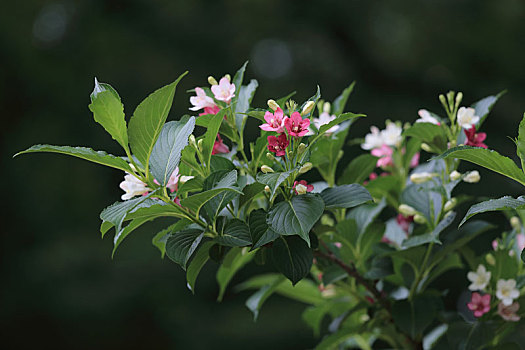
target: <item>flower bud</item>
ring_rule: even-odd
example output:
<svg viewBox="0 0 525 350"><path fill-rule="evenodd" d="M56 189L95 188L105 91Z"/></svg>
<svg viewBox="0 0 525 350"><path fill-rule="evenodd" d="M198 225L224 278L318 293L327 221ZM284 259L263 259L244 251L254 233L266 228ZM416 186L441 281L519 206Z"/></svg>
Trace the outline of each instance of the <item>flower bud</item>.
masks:
<svg viewBox="0 0 525 350"><path fill-rule="evenodd" d="M189 137L189 143L192 147L197 148L196 140L194 135L192 133Z"/></svg>
<svg viewBox="0 0 525 350"><path fill-rule="evenodd" d="M216 79L212 76L209 76L208 79L208 83L213 86L214 85L218 85L218 83Z"/></svg>
<svg viewBox="0 0 525 350"><path fill-rule="evenodd" d="M457 203L457 199L453 197L445 203L444 208L445 211L449 211L453 209L455 207Z"/></svg>
<svg viewBox="0 0 525 350"><path fill-rule="evenodd" d="M304 164L299 170L299 174L303 174L307 172L312 169L312 163L310 162L308 162Z"/></svg>
<svg viewBox="0 0 525 350"><path fill-rule="evenodd" d="M462 174L455 170L451 172L449 176L450 178L450 180L455 181L459 179L462 175Z"/></svg>
<svg viewBox="0 0 525 350"><path fill-rule="evenodd" d="M181 184L183 184L190 180L194 178L194 176L180 176L178 183Z"/></svg>
<svg viewBox="0 0 525 350"><path fill-rule="evenodd" d="M427 152L431 153L432 151L432 150L431 146L426 143L422 143L421 146L422 149Z"/></svg>
<svg viewBox="0 0 525 350"><path fill-rule="evenodd" d="M275 158L273 154L269 152L267 153L266 154L267 159L271 160L271 161L275 160Z"/></svg>
<svg viewBox="0 0 525 350"><path fill-rule="evenodd" d="M264 191L267 193L270 193L271 191L270 187L267 185L264 187Z"/></svg>
<svg viewBox="0 0 525 350"><path fill-rule="evenodd" d="M434 174L432 173L425 172L422 172L418 173L414 173L410 175L410 181L416 184L419 184L424 183L428 181L434 177Z"/></svg>
<svg viewBox="0 0 525 350"><path fill-rule="evenodd" d="M231 82L231 78L230 74L226 74L224 77L229 81L227 82Z"/></svg>
<svg viewBox="0 0 525 350"><path fill-rule="evenodd" d="M466 174L466 175L463 179L464 182L471 183L475 183L479 182L481 177L480 176L479 172L476 170L475 170Z"/></svg>
<svg viewBox="0 0 525 350"><path fill-rule="evenodd" d="M267 102L267 104L271 110L275 111L279 108L281 107L277 104L277 102L272 99L269 99Z"/></svg>
<svg viewBox="0 0 525 350"><path fill-rule="evenodd" d="M203 150L203 146L202 148L203 140L204 139L199 139L197 143L198 149L201 153Z"/></svg>
<svg viewBox="0 0 525 350"><path fill-rule="evenodd" d="M399 204L398 210L400 213L406 216L412 216L417 214L417 212L414 208L410 206L405 204L401 204L400 206Z"/></svg>
<svg viewBox="0 0 525 350"><path fill-rule="evenodd" d="M306 149L306 145L304 143L300 143L297 150L298 155L301 155Z"/></svg>
<svg viewBox="0 0 525 350"><path fill-rule="evenodd" d="M326 113L330 113L331 108L331 104L329 102L325 102L323 106L323 112Z"/></svg>
<svg viewBox="0 0 525 350"><path fill-rule="evenodd" d="M297 184L295 187L295 191L296 191L298 195L302 195L307 193L307 188L306 186L301 184Z"/></svg>
<svg viewBox="0 0 525 350"><path fill-rule="evenodd" d="M301 116L304 116L310 113L311 113L315 106L315 105L314 101L308 101L303 108L301 114Z"/></svg>
<svg viewBox="0 0 525 350"><path fill-rule="evenodd" d="M462 92L458 92L456 96L455 103L455 107L457 108L461 102L463 97L463 93Z"/></svg>
<svg viewBox="0 0 525 350"><path fill-rule="evenodd" d="M496 261L494 256L490 253L485 256L485 259L489 265L494 266L496 265Z"/></svg>
<svg viewBox="0 0 525 350"><path fill-rule="evenodd" d="M514 216L510 218L510 223L513 229L517 231L521 231L521 223L518 217Z"/></svg>
<svg viewBox="0 0 525 350"><path fill-rule="evenodd" d="M454 109L454 105L453 104L455 92L453 91L449 91L447 94L447 98L449 105L449 109L452 111Z"/></svg>
<svg viewBox="0 0 525 350"><path fill-rule="evenodd" d="M264 173L272 173L275 171L272 168L266 165L262 165L261 167L261 171Z"/></svg>
<svg viewBox="0 0 525 350"><path fill-rule="evenodd" d="M337 157L337 161L338 161L343 157L344 153L344 152L343 150L339 150Z"/></svg>
<svg viewBox="0 0 525 350"><path fill-rule="evenodd" d="M414 215L414 222L418 223L419 224L424 224L426 223L426 219L423 215L419 214L415 214L417 215Z"/></svg>

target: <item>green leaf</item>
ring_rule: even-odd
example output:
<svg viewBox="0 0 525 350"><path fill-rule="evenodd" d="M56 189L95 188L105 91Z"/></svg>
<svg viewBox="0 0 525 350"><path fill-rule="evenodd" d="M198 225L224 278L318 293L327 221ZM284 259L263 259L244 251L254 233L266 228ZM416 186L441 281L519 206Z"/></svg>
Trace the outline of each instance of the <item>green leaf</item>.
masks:
<svg viewBox="0 0 525 350"><path fill-rule="evenodd" d="M525 249L523 249L521 253L521 258L524 263L525 261Z"/></svg>
<svg viewBox="0 0 525 350"><path fill-rule="evenodd" d="M431 182L426 182L421 184L411 184L404 189L401 195L401 202L412 207L425 216L429 223L433 223L435 218L439 215L439 211L442 206L442 195L433 191L435 185Z"/></svg>
<svg viewBox="0 0 525 350"><path fill-rule="evenodd" d="M463 268L463 264L460 257L458 253L451 254L434 268L429 274L427 279L424 282L422 289L423 290L434 280L441 275L446 272L452 269L458 269Z"/></svg>
<svg viewBox="0 0 525 350"><path fill-rule="evenodd" d="M238 95L237 100L235 106L235 116L236 126L239 133L242 133L244 124L247 117L245 114L248 110L256 90L258 86L258 81L253 78L247 86L241 86L238 91Z"/></svg>
<svg viewBox="0 0 525 350"><path fill-rule="evenodd" d="M43 152L64 154L76 157L110 167L132 173L132 170L127 162L122 158L114 156L102 151L95 151L89 148L83 147L57 146L49 145L34 145L28 149L15 154L15 157L22 154L29 153Z"/></svg>
<svg viewBox="0 0 525 350"><path fill-rule="evenodd" d="M366 117L366 115L362 114L356 114L349 112L342 114L338 116L333 120L326 124L322 125L319 129L318 135L322 135L323 134L327 131L334 126L342 123L345 121L353 119L362 117Z"/></svg>
<svg viewBox="0 0 525 350"><path fill-rule="evenodd" d="M208 222L210 223L214 222L216 218L223 209L234 199L238 196L239 192L227 191L223 191L212 198L204 204L205 216ZM232 172L228 172L227 170L221 170L210 174L204 181L203 188L204 192L221 186L220 183L228 183L229 179L228 178ZM238 188L236 182L234 185L237 190Z"/></svg>
<svg viewBox="0 0 525 350"><path fill-rule="evenodd" d="M182 150L188 145L188 139L194 128L195 124L195 117L184 118L179 121L173 121L165 124L160 133L151 153L150 160L150 169L151 173L154 177L162 186L166 186L174 170L178 167L181 157Z"/></svg>
<svg viewBox="0 0 525 350"><path fill-rule="evenodd" d="M349 128L352 121L348 121L342 125L338 130L328 137L323 136L319 137L315 136L316 140L312 140L313 145L311 148L310 160L320 173L325 181L331 184L335 183L335 173L337 165L341 157L341 152L345 142L345 140L349 132Z"/></svg>
<svg viewBox="0 0 525 350"><path fill-rule="evenodd" d="M244 78L245 71L248 63L248 61L245 61L244 63L239 69L234 76L232 82L235 86L236 97L234 97L234 99L239 97L238 96L239 89L242 85Z"/></svg>
<svg viewBox="0 0 525 350"><path fill-rule="evenodd" d="M351 184L347 185L336 186L331 188L327 188L320 193L323 200L327 209L340 208L349 208L354 207L372 200L370 193L362 186L358 184Z"/></svg>
<svg viewBox="0 0 525 350"><path fill-rule="evenodd" d="M382 201L376 204L365 204L351 210L347 215L347 219L354 219L357 226L357 231L359 236L363 235L369 226L375 218L379 215L381 211L385 208L386 204L384 198Z"/></svg>
<svg viewBox="0 0 525 350"><path fill-rule="evenodd" d="M264 286L258 291L248 298L245 304L248 308L254 315L254 321L257 320L259 312L262 306L269 296L273 294L280 284L286 280L281 276L276 276L273 281L269 284Z"/></svg>
<svg viewBox="0 0 525 350"><path fill-rule="evenodd" d="M169 237L166 244L166 253L169 258L181 266L185 270L188 261L199 245L205 233L200 229L192 228L188 228L177 232L172 232Z"/></svg>
<svg viewBox="0 0 525 350"><path fill-rule="evenodd" d="M211 247L212 247L214 243L210 241L202 243L195 254L188 267L186 273L187 287L195 294L195 283L198 276L201 270L209 259L209 251Z"/></svg>
<svg viewBox="0 0 525 350"><path fill-rule="evenodd" d="M220 244L226 246L234 247L239 246L248 246L252 244L251 240L249 227L246 223L241 220L234 218L227 223L225 227L222 235L216 237L215 241Z"/></svg>
<svg viewBox="0 0 525 350"><path fill-rule="evenodd" d="M285 96L276 100L276 102L284 111L285 104L288 100L296 94L296 91L294 91Z"/></svg>
<svg viewBox="0 0 525 350"><path fill-rule="evenodd" d="M270 228L267 222L267 213L262 209L258 209L251 212L249 216L249 228L250 232L251 240L253 244L252 250L256 249L268 243L273 241L279 237L279 234L275 232L272 228Z"/></svg>
<svg viewBox="0 0 525 350"><path fill-rule="evenodd" d="M239 202L239 207L241 207L249 202L258 195L262 193L264 190L265 185L261 183L257 182L248 185L244 187L243 191L243 195L240 197Z"/></svg>
<svg viewBox="0 0 525 350"><path fill-rule="evenodd" d="M229 283L235 274L255 257L255 251L249 252L247 248L233 247L235 248L230 249L226 255L223 262L220 266L218 270L216 275L216 279L219 285L219 294L217 300L222 301L224 294Z"/></svg>
<svg viewBox="0 0 525 350"><path fill-rule="evenodd" d="M218 155L213 155L212 154L210 163L211 165L211 171L214 172L221 170L226 170L230 171L235 169L235 165L228 159L222 156Z"/></svg>
<svg viewBox="0 0 525 350"><path fill-rule="evenodd" d="M273 199L279 187L296 169L295 168L286 172L262 173L257 173L256 178L257 182L269 186L271 190L270 196L270 200Z"/></svg>
<svg viewBox="0 0 525 350"><path fill-rule="evenodd" d="M339 115L343 113L347 103L347 101L349 97L352 92L355 85L355 81L354 81L345 89L343 91L333 102L332 105L332 114Z"/></svg>
<svg viewBox="0 0 525 350"><path fill-rule="evenodd" d="M449 212L436 226L432 232L427 233L419 235L415 235L410 237L403 241L402 246L405 248L409 248L429 243L434 243L441 244L439 237L440 233L450 225L454 220L456 216L456 212Z"/></svg>
<svg viewBox="0 0 525 350"><path fill-rule="evenodd" d="M161 254L161 258L165 258L164 257L166 250L166 244L170 233L180 231L191 223L188 219L182 219L162 230L155 235L152 240L152 244L160 250Z"/></svg>
<svg viewBox="0 0 525 350"><path fill-rule="evenodd" d="M315 194L294 195L290 201L287 200L280 202L270 209L267 221L271 228L278 233L282 235L298 235L310 245L309 232L313 226L321 216L324 210L324 203L321 197Z"/></svg>
<svg viewBox="0 0 525 350"><path fill-rule="evenodd" d="M204 162L207 167L210 167L212 153L214 144L217 138L218 132L219 134L219 129L226 113L226 109L222 109L222 110L212 117L203 138L202 145L202 153Z"/></svg>
<svg viewBox="0 0 525 350"><path fill-rule="evenodd" d="M475 109L475 115L480 116L480 121L476 124L476 128L479 130L480 127L499 98L505 94L507 90L504 90L496 95L492 95L484 98L472 104L471 107Z"/></svg>
<svg viewBox="0 0 525 350"><path fill-rule="evenodd" d="M517 154L519 157L521 161L522 169L525 169L525 112L524 115L519 125L519 128L518 137L516 141L517 150Z"/></svg>
<svg viewBox="0 0 525 350"><path fill-rule="evenodd" d="M107 230L113 226L116 227L116 233L120 232L122 225L127 214L140 205L144 202L147 201L146 207L156 203L153 200L149 199L150 195L136 198L121 202L116 202L103 210L100 214L100 219L104 222L109 222L112 226L104 225L104 234Z"/></svg>
<svg viewBox="0 0 525 350"><path fill-rule="evenodd" d="M468 161L508 177L516 181L525 186L525 175L520 168L519 169L512 159L501 155L495 151L482 148L467 146L459 146L449 150L437 157L437 159L454 158Z"/></svg>
<svg viewBox="0 0 525 350"><path fill-rule="evenodd" d="M308 247L304 240L296 236L291 236L287 237L281 237L275 241L270 250L270 256L273 263L276 268L291 281L293 285L294 285L302 279L309 273L313 259L313 254L312 249Z"/></svg>
<svg viewBox="0 0 525 350"><path fill-rule="evenodd" d="M498 211L516 209L521 209L525 208L525 197L521 196L516 199L509 196L505 196L498 199L493 199L486 201L478 203L470 207L467 213L461 222L459 226L463 225L466 221L475 215L486 212L493 211Z"/></svg>
<svg viewBox="0 0 525 350"><path fill-rule="evenodd" d="M318 84L317 86L317 89L315 94L307 100L300 106L299 111L302 111L305 106L309 101L313 101L316 105L321 96L320 88Z"/></svg>
<svg viewBox="0 0 525 350"><path fill-rule="evenodd" d="M109 84L99 83L95 77L95 87L90 97L91 99L91 103L88 108L93 112L95 121L104 127L104 128L129 154L128 137L124 109L119 95Z"/></svg>
<svg viewBox="0 0 525 350"><path fill-rule="evenodd" d="M143 225L145 223L154 219L154 217L143 217L135 219L134 219L127 225L119 231L116 234L113 241L114 245L112 252L112 257L113 257L118 247L123 240L131 233L136 229Z"/></svg>
<svg viewBox="0 0 525 350"><path fill-rule="evenodd" d="M404 131L404 136L413 137L418 139L422 142L435 146L438 150L443 151L447 149L447 137L445 132L442 126L429 123L422 122L420 123L414 123L409 129Z"/></svg>
<svg viewBox="0 0 525 350"><path fill-rule="evenodd" d="M378 158L370 154L362 154L352 160L344 170L338 181L338 185L357 183L361 183L368 178L371 173L375 169Z"/></svg>
<svg viewBox="0 0 525 350"><path fill-rule="evenodd" d="M424 295L416 295L412 301L404 300L396 301L392 306L392 317L397 327L404 332L410 335L413 339L421 336L426 328L431 324L440 308L441 308L440 301L437 297L432 297Z"/></svg>
<svg viewBox="0 0 525 350"><path fill-rule="evenodd" d="M157 90L151 94L139 104L129 122L128 132L129 136L129 140L133 153L141 163L145 166L148 174L150 156L154 146L166 120L172 104L176 88L179 81L189 72L185 72L178 77L174 82Z"/></svg>

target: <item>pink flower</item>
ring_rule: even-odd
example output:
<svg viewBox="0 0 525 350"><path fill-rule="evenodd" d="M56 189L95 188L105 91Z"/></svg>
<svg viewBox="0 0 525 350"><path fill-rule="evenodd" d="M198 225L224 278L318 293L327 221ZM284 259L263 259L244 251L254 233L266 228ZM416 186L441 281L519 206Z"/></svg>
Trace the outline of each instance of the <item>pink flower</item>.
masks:
<svg viewBox="0 0 525 350"><path fill-rule="evenodd" d="M179 168L177 167L173 172L170 177L166 185L167 188L173 193L177 188L178 181L180 176L179 173Z"/></svg>
<svg viewBox="0 0 525 350"><path fill-rule="evenodd" d="M406 216L400 213L399 213L396 218L396 221L397 223L403 230L408 235L410 227L410 225L413 221L414 220L414 216Z"/></svg>
<svg viewBox="0 0 525 350"><path fill-rule="evenodd" d="M524 249L525 249L525 234L521 233L519 234L517 234L516 237L518 249L521 251Z"/></svg>
<svg viewBox="0 0 525 350"><path fill-rule="evenodd" d="M214 95L215 99L229 103L231 102L231 100L235 95L234 93L236 88L234 84L231 84L230 81L227 77L223 77L219 82L219 83L220 84L211 86L211 90Z"/></svg>
<svg viewBox="0 0 525 350"><path fill-rule="evenodd" d="M308 182L304 180L299 180L301 181L294 181L293 187L296 194L304 194L307 192L311 192L314 188L314 186L310 184L306 183Z"/></svg>
<svg viewBox="0 0 525 350"><path fill-rule="evenodd" d="M269 136L267 137L268 143L268 150L276 154L276 156L284 156L286 152L285 151L286 147L288 147L289 143L289 142L285 134L281 134L277 137L273 136Z"/></svg>
<svg viewBox="0 0 525 350"><path fill-rule="evenodd" d="M418 151L412 158L410 163L410 167L412 168L416 168L414 167L418 166L420 158L420 154Z"/></svg>
<svg viewBox="0 0 525 350"><path fill-rule="evenodd" d="M490 294L486 294L482 296L482 295L476 292L474 292L473 294L472 292L471 302L468 303L467 306L471 311L473 311L475 317L479 317L478 318L482 316L490 310L490 301L491 297Z"/></svg>
<svg viewBox="0 0 525 350"><path fill-rule="evenodd" d="M310 123L310 119L307 118L303 120L299 112L293 112L289 118L287 117L284 118L284 125L289 135L297 137L301 137L308 133Z"/></svg>
<svg viewBox="0 0 525 350"><path fill-rule="evenodd" d="M498 242L497 240L493 240L492 242L492 246L493 250L497 250L498 246Z"/></svg>
<svg viewBox="0 0 525 350"><path fill-rule="evenodd" d="M215 103L211 97L207 96L205 92L202 88L197 87L195 88L196 96L194 96L190 97L190 103L194 106L189 110L196 111L202 109L216 107Z"/></svg>
<svg viewBox="0 0 525 350"><path fill-rule="evenodd" d="M259 126L262 130L269 131L273 131L278 133L282 133L284 130L284 114L282 109L281 108L277 108L277 110L272 114L273 113L267 111L264 116L265 121L268 122Z"/></svg>
<svg viewBox="0 0 525 350"><path fill-rule="evenodd" d="M380 148L376 148L371 151L372 156L380 157L377 162L376 166L382 168L393 165L393 158L392 160L393 149L390 147L386 145L382 145Z"/></svg>
<svg viewBox="0 0 525 350"><path fill-rule="evenodd" d="M481 133L476 133L476 128L474 125L468 129L465 128L464 131L467 139L466 141L466 145L471 146L477 147L488 148L486 144L482 143L486 138L486 133L480 132Z"/></svg>
<svg viewBox="0 0 525 350"><path fill-rule="evenodd" d="M498 313L504 320L509 321L516 322L520 320L520 317L515 313L519 310L520 306L519 302L515 302L508 306L505 306L501 301L498 305Z"/></svg>
<svg viewBox="0 0 525 350"><path fill-rule="evenodd" d="M223 141L219 134L217 136L217 141L214 143L212 151L212 155L220 153L229 153L230 150L229 149L227 145L223 143Z"/></svg>
<svg viewBox="0 0 525 350"><path fill-rule="evenodd" d="M220 111L220 108L218 106L214 105L213 107L206 107L204 108L204 112L200 113L199 116L204 115L211 114L215 115L216 114Z"/></svg>

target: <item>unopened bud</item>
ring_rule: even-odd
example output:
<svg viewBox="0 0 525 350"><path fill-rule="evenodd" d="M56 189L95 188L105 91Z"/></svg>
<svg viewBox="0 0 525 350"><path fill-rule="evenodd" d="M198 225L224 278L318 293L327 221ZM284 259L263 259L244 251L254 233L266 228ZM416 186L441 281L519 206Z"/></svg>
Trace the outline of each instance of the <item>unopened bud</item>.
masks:
<svg viewBox="0 0 525 350"><path fill-rule="evenodd" d="M431 153L432 151L432 150L431 146L426 143L422 143L421 146L422 149L427 152Z"/></svg>
<svg viewBox="0 0 525 350"><path fill-rule="evenodd" d="M337 157L338 162L343 156L344 154L344 151L343 150L339 150Z"/></svg>
<svg viewBox="0 0 525 350"><path fill-rule="evenodd" d="M426 172L422 172L418 173L413 173L410 177L410 181L416 184L419 184L427 182L435 176L435 174Z"/></svg>
<svg viewBox="0 0 525 350"><path fill-rule="evenodd" d="M449 176L450 178L450 180L455 181L459 179L462 175L462 174L455 170L451 172Z"/></svg>
<svg viewBox="0 0 525 350"><path fill-rule="evenodd" d="M307 172L312 169L312 163L310 162L308 162L304 164L299 170L299 174L303 174Z"/></svg>
<svg viewBox="0 0 525 350"><path fill-rule="evenodd" d="M271 191L270 187L267 185L264 187L264 191L267 193L270 193Z"/></svg>
<svg viewBox="0 0 525 350"><path fill-rule="evenodd" d="M329 102L325 102L323 106L323 112L326 113L330 113L331 108L331 104Z"/></svg>
<svg viewBox="0 0 525 350"><path fill-rule="evenodd" d="M447 98L449 105L450 110L452 111L454 107L454 104L453 106L455 92L453 91L449 91L447 94Z"/></svg>
<svg viewBox="0 0 525 350"><path fill-rule="evenodd" d="M135 166L131 163L129 163L130 168L135 172L137 172L137 170Z"/></svg>
<svg viewBox="0 0 525 350"><path fill-rule="evenodd" d="M203 150L203 145L202 147L203 141L203 139L199 139L197 143L198 149L201 153Z"/></svg>
<svg viewBox="0 0 525 350"><path fill-rule="evenodd" d="M261 171L264 173L272 173L275 171L272 168L266 165L262 165L264 166L261 166Z"/></svg>
<svg viewBox="0 0 525 350"><path fill-rule="evenodd" d="M449 211L453 209L455 207L457 203L457 199L453 197L445 203L444 208L445 211Z"/></svg>
<svg viewBox="0 0 525 350"><path fill-rule="evenodd" d="M417 214L417 212L414 208L410 206L405 204L401 204L400 206L399 204L398 210L400 213L406 216L412 216Z"/></svg>
<svg viewBox="0 0 525 350"><path fill-rule="evenodd" d="M494 256L490 253L485 256L485 259L489 265L494 266L496 265L496 261Z"/></svg>
<svg viewBox="0 0 525 350"><path fill-rule="evenodd" d="M414 215L414 222L418 223L419 224L424 224L426 223L426 219L423 215L419 214L415 214L417 215Z"/></svg>
<svg viewBox="0 0 525 350"><path fill-rule="evenodd" d="M267 152L266 155L267 159L272 160L272 161L276 159L275 158L273 154L269 152Z"/></svg>
<svg viewBox="0 0 525 350"><path fill-rule="evenodd" d="M328 215L324 214L321 218L321 224L329 226L333 226L334 224L334 220Z"/></svg>
<svg viewBox="0 0 525 350"><path fill-rule="evenodd" d="M455 107L457 108L461 102L463 97L463 93L462 92L458 92L456 96L455 103Z"/></svg>
<svg viewBox="0 0 525 350"><path fill-rule="evenodd" d="M196 140L194 135L192 133L189 137L189 143L192 147L197 148Z"/></svg>
<svg viewBox="0 0 525 350"><path fill-rule="evenodd" d="M304 143L300 143L297 150L299 156L300 155L306 150L306 145Z"/></svg>
<svg viewBox="0 0 525 350"><path fill-rule="evenodd" d="M315 105L314 101L308 101L303 108L301 114L303 116L307 115L312 112L312 111L315 106Z"/></svg>
<svg viewBox="0 0 525 350"><path fill-rule="evenodd" d="M306 186L302 184L297 184L295 187L295 191L296 191L298 195L302 195L307 193L307 186Z"/></svg>
<svg viewBox="0 0 525 350"><path fill-rule="evenodd" d="M439 97L439 99L442 104L445 108L446 109L448 110L448 106L445 96L442 94L440 94Z"/></svg>
<svg viewBox="0 0 525 350"><path fill-rule="evenodd" d="M280 109L280 107L275 100L271 99L270 98L267 102L268 107L274 111L276 111L279 107Z"/></svg>
<svg viewBox="0 0 525 350"><path fill-rule="evenodd" d="M481 177L480 176L479 172L476 170L475 170L466 174L466 175L463 179L464 182L471 183L475 183L479 182Z"/></svg>
<svg viewBox="0 0 525 350"><path fill-rule="evenodd" d="M180 176L179 181L177 181L181 184L183 184L190 180L194 178L194 176Z"/></svg>
<svg viewBox="0 0 525 350"><path fill-rule="evenodd" d="M212 76L209 76L208 79L208 83L213 86L214 85L218 85L218 83L216 79Z"/></svg>
<svg viewBox="0 0 525 350"><path fill-rule="evenodd" d="M226 74L224 77L229 81L227 82L231 82L231 78L230 74Z"/></svg>
<svg viewBox="0 0 525 350"><path fill-rule="evenodd" d="M517 231L521 231L521 223L518 217L514 216L510 218L510 223L513 229Z"/></svg>

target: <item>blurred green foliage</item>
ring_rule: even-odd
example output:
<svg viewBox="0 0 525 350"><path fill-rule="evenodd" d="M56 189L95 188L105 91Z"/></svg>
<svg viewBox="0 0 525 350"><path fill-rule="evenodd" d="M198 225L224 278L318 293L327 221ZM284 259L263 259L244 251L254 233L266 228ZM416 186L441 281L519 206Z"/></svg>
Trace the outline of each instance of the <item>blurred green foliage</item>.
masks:
<svg viewBox="0 0 525 350"><path fill-rule="evenodd" d="M358 81L349 103L350 111L367 113L368 118L357 122L349 137L362 137L371 124L381 124L385 118L415 121L419 107L439 111L438 93L453 89L464 92L466 104L504 89L509 90L484 125L489 147L513 156L514 145L506 136L516 136L516 127L525 109L525 40L525 3L520 0L334 1L235 0L149 1L100 0L46 1L28 0L3 4L0 16L1 187L4 194L0 252L2 283L0 298L0 333L4 348L32 348L46 345L55 348L112 348L243 349L247 340L252 341L251 348L302 349L311 347L317 342L299 315L303 305L274 296L264 307L256 324L243 304L249 294L228 292L223 303L216 303L217 288L212 264L207 266L197 282L196 296L186 289L184 273L170 261L161 259L149 240L163 222L146 226L129 239L111 261L112 239L99 240L97 212L121 197L118 186L123 174L84 162L54 155L25 156L12 161L11 155L36 143L88 145L118 153L119 147L96 123L87 107L94 76L113 85L124 99L128 116L144 97L188 69L191 73L182 81L170 119L174 119L187 112L189 95L183 91L206 84L206 76L232 73L249 58L248 77L260 80L254 105L264 106L267 99L280 97L296 89L299 102L315 92L316 83L330 100L353 80ZM464 189L481 195L520 194L518 185L483 170L481 184ZM355 145L344 156L349 159L360 153ZM248 270L235 278L234 285L250 274ZM455 271L448 278L464 279L463 274Z"/></svg>

